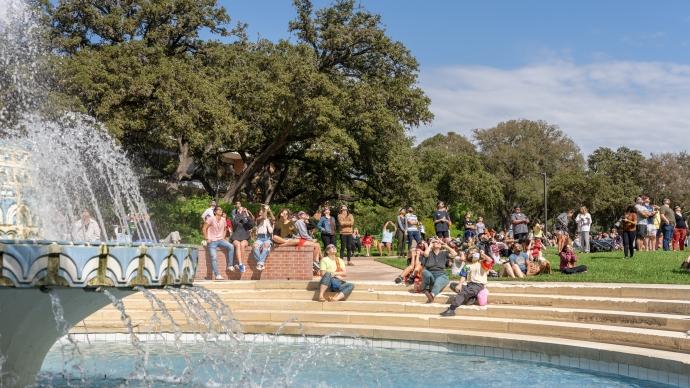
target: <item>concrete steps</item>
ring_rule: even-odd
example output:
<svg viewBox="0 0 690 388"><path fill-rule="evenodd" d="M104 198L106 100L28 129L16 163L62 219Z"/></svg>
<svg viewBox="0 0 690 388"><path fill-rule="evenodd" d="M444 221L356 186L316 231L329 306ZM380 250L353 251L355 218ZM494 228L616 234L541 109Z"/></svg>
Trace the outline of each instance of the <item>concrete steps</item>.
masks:
<svg viewBox="0 0 690 388"><path fill-rule="evenodd" d="M205 282L201 284L218 295L232 310L246 332L272 332L283 323L296 321L310 330L309 334L334 333L333 327L350 330L345 334L369 336L373 327L385 328L401 333L411 333L406 339L422 340L438 330L452 332L490 332L508 336L531 336L555 340L564 339L659 350L690 355L690 288L659 285L612 285L509 283L496 282L489 285L489 307L470 306L458 308L456 317L442 318L438 314L446 308L451 292L444 292L431 304L427 304L425 295L412 293L405 287L391 283L355 282L355 290L346 302L322 303L313 300L317 297L318 282L275 281L235 281L230 282ZM172 331L172 325L158 312L159 322L153 324L151 304L142 294L135 294L125 299L125 305L137 332ZM73 328L75 332L126 332L114 307L106 307ZM183 310L166 291L154 290L155 294L164 302L177 325L184 331L195 332L203 329L194 320L190 321Z"/></svg>

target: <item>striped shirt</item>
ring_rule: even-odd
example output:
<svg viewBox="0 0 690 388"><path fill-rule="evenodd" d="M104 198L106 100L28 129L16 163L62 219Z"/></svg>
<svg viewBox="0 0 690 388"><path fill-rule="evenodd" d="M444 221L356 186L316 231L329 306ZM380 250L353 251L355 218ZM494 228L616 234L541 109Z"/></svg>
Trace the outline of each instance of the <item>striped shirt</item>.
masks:
<svg viewBox="0 0 690 388"><path fill-rule="evenodd" d="M407 227L407 231L418 231L418 221L417 216L411 213L408 213L405 217L405 219Z"/></svg>

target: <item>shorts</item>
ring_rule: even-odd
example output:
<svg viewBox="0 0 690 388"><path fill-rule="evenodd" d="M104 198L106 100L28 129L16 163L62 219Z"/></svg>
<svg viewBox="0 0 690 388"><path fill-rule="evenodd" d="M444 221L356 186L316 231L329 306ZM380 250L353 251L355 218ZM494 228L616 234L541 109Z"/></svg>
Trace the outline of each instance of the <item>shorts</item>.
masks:
<svg viewBox="0 0 690 388"><path fill-rule="evenodd" d="M449 231L436 231L436 233L437 237L442 238L448 238L449 236Z"/></svg>
<svg viewBox="0 0 690 388"><path fill-rule="evenodd" d="M475 236L475 232L472 230L466 230L464 233L464 237L465 239L474 238Z"/></svg>
<svg viewBox="0 0 690 388"><path fill-rule="evenodd" d="M653 225L647 225L647 236L650 237L656 237L658 229Z"/></svg>
<svg viewBox="0 0 690 388"><path fill-rule="evenodd" d="M637 224L636 229L636 236L638 239L642 239L647 236L647 225L645 224Z"/></svg>
<svg viewBox="0 0 690 388"><path fill-rule="evenodd" d="M528 233L516 233L518 234L514 234L514 239L519 242L521 242L527 239Z"/></svg>

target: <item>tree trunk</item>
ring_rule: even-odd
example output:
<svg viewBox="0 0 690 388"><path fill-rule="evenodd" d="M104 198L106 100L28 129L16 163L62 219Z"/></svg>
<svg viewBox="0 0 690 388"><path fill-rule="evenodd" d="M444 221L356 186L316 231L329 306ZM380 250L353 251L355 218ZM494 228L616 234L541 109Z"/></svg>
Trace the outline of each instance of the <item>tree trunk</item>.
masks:
<svg viewBox="0 0 690 388"><path fill-rule="evenodd" d="M255 174L261 170L269 159L271 157L277 152L284 147L287 141L288 132L285 128L274 141L254 158L246 167L240 175L229 187L224 199L227 202L231 202L235 201L237 196L245 185L250 181Z"/></svg>
<svg viewBox="0 0 690 388"><path fill-rule="evenodd" d="M269 204L272 201L275 194L282 184L288 175L289 166L286 162L279 174L278 179L270 184L265 197L265 203Z"/></svg>
<svg viewBox="0 0 690 388"><path fill-rule="evenodd" d="M194 158L189 153L189 143L178 137L179 154L178 152L178 165L169 182L167 187L168 191L173 192L179 191L179 183L183 180L192 178L191 171L194 164Z"/></svg>

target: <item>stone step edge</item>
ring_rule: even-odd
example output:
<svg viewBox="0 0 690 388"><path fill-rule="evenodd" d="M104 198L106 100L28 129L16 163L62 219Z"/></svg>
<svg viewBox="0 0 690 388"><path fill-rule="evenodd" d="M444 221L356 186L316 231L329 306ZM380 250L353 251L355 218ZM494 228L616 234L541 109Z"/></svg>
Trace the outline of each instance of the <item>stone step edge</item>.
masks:
<svg viewBox="0 0 690 388"><path fill-rule="evenodd" d="M299 310L299 307L289 306L292 302L324 305L327 302L320 302L313 300L275 299L270 300L258 298L256 299L238 299L228 303L232 313L245 310L232 308L232 303L271 303L276 308L262 308L263 310L278 311L319 311L364 312L359 310L350 310L346 307L353 304L394 306L398 305L407 306L444 308L448 307L448 303L430 303L394 301L365 300L345 301L345 303L329 303L328 305L339 308L327 309ZM678 320L687 321L690 325L690 315L639 312L631 311L577 308L510 304L494 303L483 308L478 306L459 306L462 311L473 310L481 311L489 309L507 310L511 309L540 312L577 313L583 313L601 315L616 315ZM132 308L125 305L127 312L141 313L146 312L151 313L149 302L142 299L147 305L142 308ZM112 306L106 306L98 312L117 312L116 308ZM180 311L177 305L168 307L168 311ZM386 313L397 314L406 313L403 311L386 311Z"/></svg>
<svg viewBox="0 0 690 388"><path fill-rule="evenodd" d="M686 376L690 375L690 354L631 346L581 340L486 331L482 332L447 329L430 329L420 332L418 328L408 327L389 328L385 326L368 325L317 323L285 324L248 321L243 323L243 327L247 333L273 333L279 328L298 330L297 334L320 335L324 332L330 333L343 332L345 335L347 330L353 330L372 335L359 337L373 339L406 340L461 344L473 346L494 347L523 352L536 352L561 357L566 355L584 358L595 361L605 361L652 369Z"/></svg>
<svg viewBox="0 0 690 388"><path fill-rule="evenodd" d="M489 291L489 302L492 295L497 295L505 297L530 298L540 298L574 300L583 301L581 300L623 302L648 303L667 303L683 305L690 304L690 299L683 300L673 299L645 299L630 297L626 298L616 297L585 296L575 295L530 294L512 293L492 293ZM415 293L403 290L397 291L377 291L359 290L355 288L352 294L369 294L403 296L423 297L424 295L420 293ZM258 289L251 291L258 294L267 293L274 293L282 291L289 292L296 292L315 293L316 290L277 289L276 289ZM248 290L234 289L229 289L225 290L211 290L219 295L224 295L239 294L246 295ZM456 294L445 291L438 295L449 297Z"/></svg>

